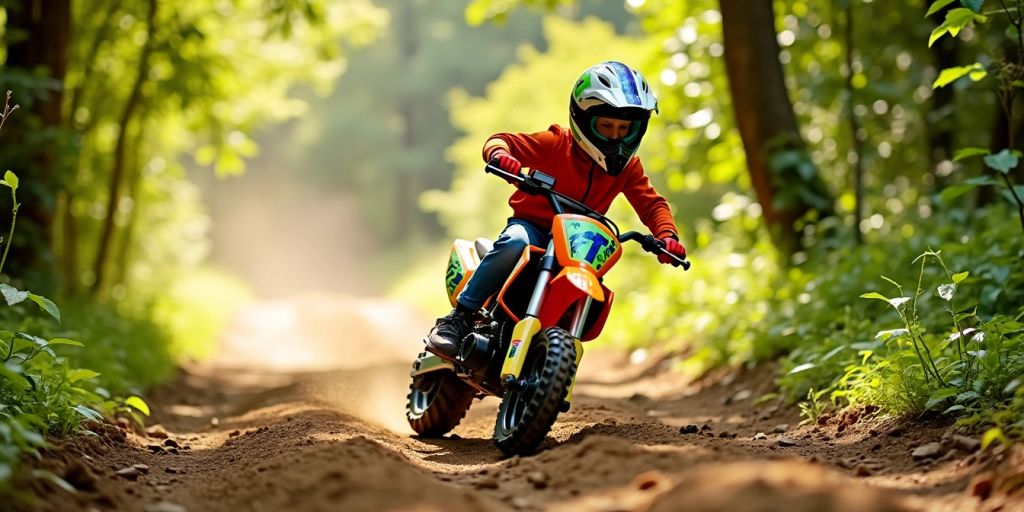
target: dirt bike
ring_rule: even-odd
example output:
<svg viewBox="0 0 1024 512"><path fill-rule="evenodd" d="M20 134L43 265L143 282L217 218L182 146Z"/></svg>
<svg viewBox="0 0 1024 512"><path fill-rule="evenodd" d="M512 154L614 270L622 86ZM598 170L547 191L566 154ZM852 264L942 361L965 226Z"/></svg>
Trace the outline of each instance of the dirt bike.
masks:
<svg viewBox="0 0 1024 512"><path fill-rule="evenodd" d="M488 300L474 318L472 332L462 339L454 363L424 351L414 360L406 413L411 428L423 437L440 437L454 428L463 419L474 398L501 397L492 439L505 455L528 454L538 449L560 412L567 412L572 402L575 375L583 353L583 341L594 340L602 331L615 295L602 282L602 278L622 256L622 243L635 240L647 252L669 255L673 265L688 269L691 263L666 251L659 239L632 231L623 234L611 220L583 204L554 190L555 178L534 169L529 175L509 173L487 164L485 171L509 181L526 193L547 196L555 213L548 247L527 246L500 291ZM472 242L456 239L451 249L446 276L447 294L452 305L492 243L482 238Z"/></svg>

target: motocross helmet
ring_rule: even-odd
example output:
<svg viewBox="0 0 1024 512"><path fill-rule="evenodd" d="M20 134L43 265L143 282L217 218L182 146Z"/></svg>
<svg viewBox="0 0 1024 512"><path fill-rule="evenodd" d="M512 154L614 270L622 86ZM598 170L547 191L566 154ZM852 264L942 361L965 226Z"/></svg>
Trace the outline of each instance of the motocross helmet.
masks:
<svg viewBox="0 0 1024 512"><path fill-rule="evenodd" d="M640 73L620 62L608 61L592 66L584 71L573 88L570 100L570 127L573 138L592 159L611 176L619 176L636 151L647 128L651 112L657 112L657 99ZM602 136L596 129L597 117L607 117L632 121L629 132L623 139L613 140Z"/></svg>

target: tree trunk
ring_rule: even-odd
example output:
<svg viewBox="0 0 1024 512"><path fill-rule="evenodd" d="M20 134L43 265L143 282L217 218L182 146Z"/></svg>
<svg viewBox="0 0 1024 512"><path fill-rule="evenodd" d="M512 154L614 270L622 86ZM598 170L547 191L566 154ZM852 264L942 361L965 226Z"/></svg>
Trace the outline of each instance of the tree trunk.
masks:
<svg viewBox="0 0 1024 512"><path fill-rule="evenodd" d="M929 170L935 174L934 191L940 191L946 185L948 172L940 172L939 167L943 162L952 159L956 124L955 113L955 88L951 85L933 90L925 124L929 151ZM930 48L937 72L957 65L957 40L951 37L942 37ZM949 8L933 16L936 24L940 24ZM927 10L929 2L924 2Z"/></svg>
<svg viewBox="0 0 1024 512"><path fill-rule="evenodd" d="M23 148L27 124L35 135L47 141L31 148L20 158L4 161L5 169L10 168L22 178L23 186L19 191L19 198L23 205L18 220L18 231L29 236L14 237L19 241L17 250L11 252L7 264L10 273L24 278L28 272L39 272L38 279L28 278L43 289L53 286L53 250L54 208L62 181L58 150L62 136L61 128L64 124L62 86L67 67L71 25L70 0L19 0L7 5L6 37L18 33L23 37L8 44L5 68L34 73L41 72L59 86L33 92L40 96L31 100L32 91L15 91L14 102L19 103L24 110L18 121L5 125L4 143L16 148ZM38 119L40 126L32 127L33 118Z"/></svg>
<svg viewBox="0 0 1024 512"><path fill-rule="evenodd" d="M120 121L120 128L115 146L114 161L110 182L106 213L104 218L94 266L94 280L91 291L95 297L102 289L105 279L106 261L110 252L123 179L126 157L126 144L129 133L129 125L141 100L142 90L149 68L149 59L153 44L155 28L156 0L148 0L148 8L146 25L147 39L142 49L135 79Z"/></svg>
<svg viewBox="0 0 1024 512"><path fill-rule="evenodd" d="M846 75L845 79L846 99L846 114L848 118L851 132L851 141L854 154L853 175L855 201L854 212L854 224L853 228L855 245L861 245L863 241L863 236L860 226L863 216L864 193L863 188L863 142L860 134L861 128L855 109L853 78L854 26L854 16L852 2L844 8L845 13L844 36L846 48Z"/></svg>
<svg viewBox="0 0 1024 512"><path fill-rule="evenodd" d="M720 0L723 29L724 55L736 120L744 146L749 174L766 223L776 247L787 256L801 249L800 232L795 223L809 213L815 210L819 216L831 214L832 201L817 170L806 156L794 113L786 89L774 24L774 14L771 0ZM770 165L772 158L779 155L787 157L778 159L775 170Z"/></svg>

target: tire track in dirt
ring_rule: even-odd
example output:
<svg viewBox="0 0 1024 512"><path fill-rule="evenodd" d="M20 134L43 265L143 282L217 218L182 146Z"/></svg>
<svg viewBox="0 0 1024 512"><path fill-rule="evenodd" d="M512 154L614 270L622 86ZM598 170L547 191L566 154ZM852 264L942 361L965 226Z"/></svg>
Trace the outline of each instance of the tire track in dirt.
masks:
<svg viewBox="0 0 1024 512"><path fill-rule="evenodd" d="M192 367L150 397L156 412L148 435L122 427L98 426L101 436L73 440L52 451L37 466L64 476L81 491L71 494L34 480L31 490L47 498L35 505L44 510L235 511L239 510L596 511L706 511L1019 510L1022 502L996 491L984 501L974 491L987 480L995 486L1019 474L1024 458L1019 450L975 455L951 450L939 460L919 465L910 455L915 446L942 439L947 426L930 424L908 427L876 419L858 422L846 415L819 427L799 426L796 411L777 402L756 400L772 390L770 367L689 383L667 370L672 360L654 357L633 365L623 355L591 351L583 361L573 410L562 414L536 456L503 458L490 440L498 400L477 401L454 433L441 439L417 439L403 421L409 362L419 348L414 326L428 325L420 318L401 325L391 317L360 313L359 304L345 299L328 308L319 300L320 312L303 318L303 301L292 305L298 317L285 339L263 319L262 330L235 328L250 334L228 342L217 366ZM305 371L265 364L281 346L317 354ZM136 464L147 466L132 478L115 473ZM318 334L310 325L328 326ZM395 333L404 324L411 332Z"/></svg>

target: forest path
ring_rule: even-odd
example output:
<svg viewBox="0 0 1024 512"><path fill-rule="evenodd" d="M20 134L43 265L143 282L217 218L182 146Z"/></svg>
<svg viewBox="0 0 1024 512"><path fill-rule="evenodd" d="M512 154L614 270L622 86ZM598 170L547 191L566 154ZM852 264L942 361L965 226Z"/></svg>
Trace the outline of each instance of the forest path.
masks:
<svg viewBox="0 0 1024 512"><path fill-rule="evenodd" d="M631 362L626 355L593 350L584 357L572 410L560 416L538 455L503 459L490 440L498 401L492 398L477 401L454 433L439 440L414 437L403 416L409 365L428 321L389 303L315 297L262 305L242 315L213 365L190 368L150 397L155 412L148 435L108 425L98 437L75 439L52 451L39 465L64 476L81 491L73 494L37 486L37 495L48 496L42 507L55 510L236 511L247 510L442 511L536 510L575 511L710 511L1021 510L1024 503L997 493L983 501L971 491L999 481L1012 459L1018 463L1020 453L970 454L955 448L941 426L917 424L913 429L876 420L860 422L850 414L819 427L800 426L796 409L760 398L773 391L771 367L690 383L668 370L669 359L653 357ZM944 445L936 460L918 463L910 452L931 441ZM1002 472L977 477L989 467ZM691 424L698 432L682 433Z"/></svg>

